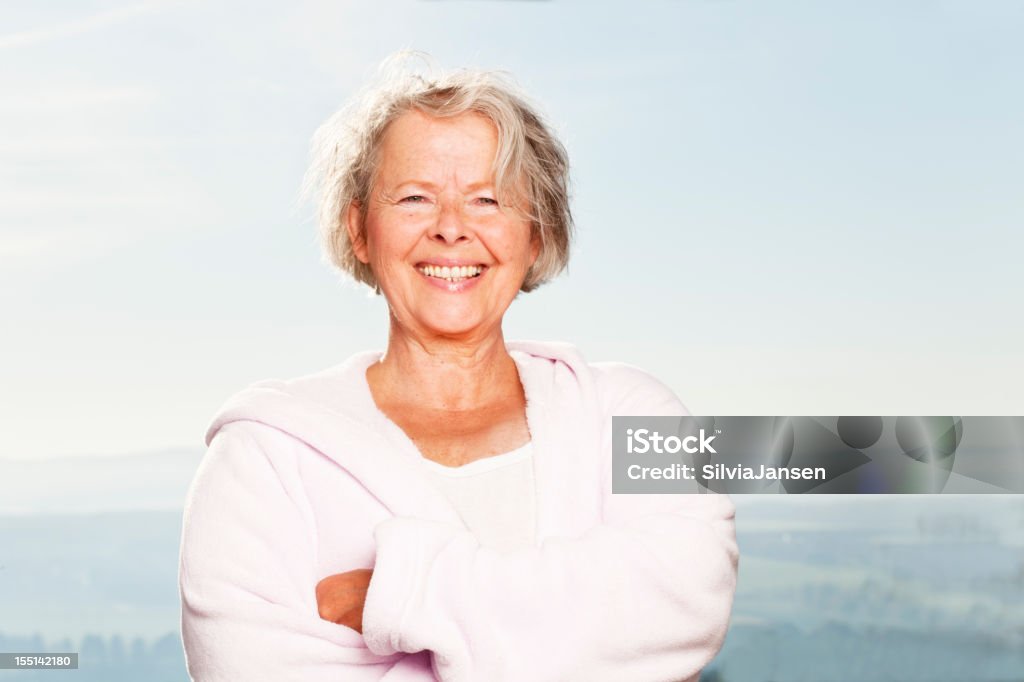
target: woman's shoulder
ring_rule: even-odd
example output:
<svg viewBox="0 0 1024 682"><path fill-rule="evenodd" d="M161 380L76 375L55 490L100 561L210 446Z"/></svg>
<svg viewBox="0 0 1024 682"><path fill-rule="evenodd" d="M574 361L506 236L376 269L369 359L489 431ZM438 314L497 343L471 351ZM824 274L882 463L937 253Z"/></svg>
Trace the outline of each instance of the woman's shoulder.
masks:
<svg viewBox="0 0 1024 682"><path fill-rule="evenodd" d="M590 365L596 376L603 402L609 414L620 415L685 415L690 413L671 388L646 370L627 363L606 361L594 363Z"/></svg>
<svg viewBox="0 0 1024 682"><path fill-rule="evenodd" d="M689 414L672 389L648 371L628 363L611 361L588 362L578 348L569 343L561 342L517 341L506 344L521 365L530 364L545 366L557 378L559 374L570 376L582 392L592 394L607 414Z"/></svg>
<svg viewBox="0 0 1024 682"><path fill-rule="evenodd" d="M323 370L286 379L269 379L255 382L230 396L217 411L208 426L206 440L207 444L224 425L237 421L254 421L275 426L300 418L310 419L320 415L324 417L336 416L362 422L372 416L372 401L365 383L365 369L380 357L380 351L366 351L352 356L343 362Z"/></svg>

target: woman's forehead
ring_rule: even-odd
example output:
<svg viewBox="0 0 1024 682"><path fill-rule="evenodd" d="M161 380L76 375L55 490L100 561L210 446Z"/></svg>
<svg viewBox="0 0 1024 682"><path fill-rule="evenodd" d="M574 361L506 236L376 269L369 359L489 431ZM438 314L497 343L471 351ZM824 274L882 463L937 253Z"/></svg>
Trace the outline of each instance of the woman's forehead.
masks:
<svg viewBox="0 0 1024 682"><path fill-rule="evenodd" d="M414 110L403 114L390 125L382 140L378 160L378 171L383 177L412 171L429 172L458 171L463 174L491 176L498 145L496 127L487 117L474 113L468 113L450 117L437 117Z"/></svg>

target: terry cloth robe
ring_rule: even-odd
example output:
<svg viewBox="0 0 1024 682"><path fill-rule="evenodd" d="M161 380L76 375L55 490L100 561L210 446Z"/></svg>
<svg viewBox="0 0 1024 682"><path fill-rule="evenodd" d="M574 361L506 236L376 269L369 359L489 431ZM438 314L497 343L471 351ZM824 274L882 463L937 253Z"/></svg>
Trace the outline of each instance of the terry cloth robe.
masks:
<svg viewBox="0 0 1024 682"><path fill-rule="evenodd" d="M527 420L534 450L537 546L503 553L480 545L442 493L430 484L413 442L375 407L364 373L381 353L362 353L329 370L288 381L262 381L232 396L216 416L205 437L209 448L190 489L186 505L179 569L183 638L189 671L195 680L232 682L273 681L331 682L373 680L406 681L618 681L695 680L721 646L729 619L737 569L732 503L723 495L611 495L611 415L674 415L687 413L672 392L649 375L623 364L587 364L572 346L553 343L509 343L527 399ZM373 568L363 616L364 634L319 618L314 587L325 576L360 568Z"/></svg>

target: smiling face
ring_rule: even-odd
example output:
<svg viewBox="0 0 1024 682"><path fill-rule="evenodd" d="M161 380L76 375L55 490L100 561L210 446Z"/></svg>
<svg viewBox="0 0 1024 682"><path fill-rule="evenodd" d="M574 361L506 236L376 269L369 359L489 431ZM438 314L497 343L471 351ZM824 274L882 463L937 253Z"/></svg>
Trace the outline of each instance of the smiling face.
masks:
<svg viewBox="0 0 1024 682"><path fill-rule="evenodd" d="M501 320L539 252L539 241L532 237L531 221L513 207L500 205L491 169L498 146L496 127L484 116L472 113L439 119L414 110L403 114L390 124L379 149L377 173L366 205L352 205L346 220L356 258L370 266L389 305L394 321L404 330L418 335L468 338L500 332Z"/></svg>

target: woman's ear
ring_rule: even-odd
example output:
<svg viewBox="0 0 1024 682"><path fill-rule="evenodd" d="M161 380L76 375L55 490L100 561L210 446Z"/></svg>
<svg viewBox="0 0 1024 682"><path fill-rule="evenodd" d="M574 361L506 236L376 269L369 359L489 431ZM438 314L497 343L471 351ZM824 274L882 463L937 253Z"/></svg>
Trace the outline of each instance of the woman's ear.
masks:
<svg viewBox="0 0 1024 682"><path fill-rule="evenodd" d="M359 261L365 264L369 262L368 252L366 244L365 233L363 226L363 219L360 201L353 200L346 209L345 224L352 247L353 253Z"/></svg>

